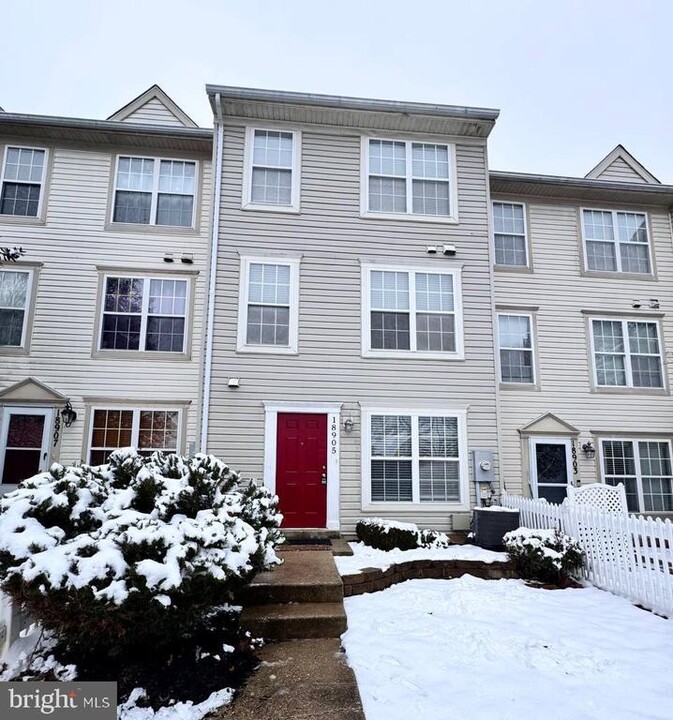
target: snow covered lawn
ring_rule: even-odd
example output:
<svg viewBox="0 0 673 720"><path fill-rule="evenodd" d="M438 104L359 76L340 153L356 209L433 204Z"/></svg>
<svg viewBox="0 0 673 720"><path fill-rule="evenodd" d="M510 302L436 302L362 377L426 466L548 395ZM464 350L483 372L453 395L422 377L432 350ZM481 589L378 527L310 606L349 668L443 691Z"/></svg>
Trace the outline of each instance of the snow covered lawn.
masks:
<svg viewBox="0 0 673 720"><path fill-rule="evenodd" d="M341 639L356 675L367 720L445 720L452 717L473 720L650 720L672 718L673 676L671 669L673 623L632 606L630 602L594 588L558 590L533 589L519 580L483 580L467 575L451 580L411 580L380 592L345 599L349 628Z"/></svg>
<svg viewBox="0 0 673 720"><path fill-rule="evenodd" d="M360 542L356 543L349 543L355 555L334 558L341 575L355 574L366 568L379 568L385 570L392 565L414 560L473 560L489 563L505 561L509 558L506 553L488 551L473 545L455 545L442 549L420 548L412 550L402 550L396 549L389 551L375 549Z"/></svg>

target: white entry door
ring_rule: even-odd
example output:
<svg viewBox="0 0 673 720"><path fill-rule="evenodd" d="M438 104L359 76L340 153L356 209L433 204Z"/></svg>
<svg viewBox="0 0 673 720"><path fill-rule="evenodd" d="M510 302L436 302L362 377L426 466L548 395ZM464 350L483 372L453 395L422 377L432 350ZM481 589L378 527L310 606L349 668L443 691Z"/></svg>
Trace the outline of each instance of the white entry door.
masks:
<svg viewBox="0 0 673 720"><path fill-rule="evenodd" d="M530 479L531 491L534 498L543 498L553 503L562 503L567 495L567 488L572 480L572 442L570 438L547 437L535 437L530 439Z"/></svg>
<svg viewBox="0 0 673 720"><path fill-rule="evenodd" d="M0 432L0 483L4 485L15 484L48 468L50 443L52 428L53 408L13 407L6 406L3 411Z"/></svg>

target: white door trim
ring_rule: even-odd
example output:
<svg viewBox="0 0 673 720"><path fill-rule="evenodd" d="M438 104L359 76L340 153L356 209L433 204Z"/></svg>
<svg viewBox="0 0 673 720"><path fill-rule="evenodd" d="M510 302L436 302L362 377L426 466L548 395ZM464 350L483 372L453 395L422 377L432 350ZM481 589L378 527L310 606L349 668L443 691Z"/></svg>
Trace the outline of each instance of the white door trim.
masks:
<svg viewBox="0 0 673 720"><path fill-rule="evenodd" d="M340 526L339 519L340 472L339 467L340 445L340 404L288 403L280 402L276 403L264 403L265 411L264 472L264 484L272 493L276 493L277 424L278 413L327 414L327 511L326 528L332 530L338 530Z"/></svg>
<svg viewBox="0 0 673 720"><path fill-rule="evenodd" d="M572 438L561 436L531 436L529 439L529 473L531 494L534 499L538 499L538 486L536 460L536 444L555 444L564 445L566 450L566 463L567 485L571 485L573 480L572 469Z"/></svg>
<svg viewBox="0 0 673 720"><path fill-rule="evenodd" d="M48 407L25 406L17 405L6 405L1 408L2 412L2 421L0 424L0 485L3 484L4 465L10 416L15 414L28 415L43 415L45 418L40 459L39 472L43 472L49 467L53 419L54 408Z"/></svg>

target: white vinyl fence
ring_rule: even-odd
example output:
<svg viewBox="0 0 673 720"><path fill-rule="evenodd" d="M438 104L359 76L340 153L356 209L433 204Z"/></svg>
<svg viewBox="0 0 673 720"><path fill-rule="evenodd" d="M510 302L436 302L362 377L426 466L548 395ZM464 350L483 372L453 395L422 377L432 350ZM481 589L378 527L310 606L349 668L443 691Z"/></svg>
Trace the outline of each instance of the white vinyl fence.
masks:
<svg viewBox="0 0 673 720"><path fill-rule="evenodd" d="M673 618L673 524L669 521L607 511L587 505L552 504L544 500L534 500L503 493L501 500L503 506L520 510L520 525L533 529L558 529L578 540L586 555L585 578L598 587L624 597L656 613Z"/></svg>

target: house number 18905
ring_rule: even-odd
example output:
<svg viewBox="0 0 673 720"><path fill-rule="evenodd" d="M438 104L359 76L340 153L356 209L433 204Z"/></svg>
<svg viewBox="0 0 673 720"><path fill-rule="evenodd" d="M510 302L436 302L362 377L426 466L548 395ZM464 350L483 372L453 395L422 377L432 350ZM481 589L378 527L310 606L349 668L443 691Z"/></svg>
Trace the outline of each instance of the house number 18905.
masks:
<svg viewBox="0 0 673 720"><path fill-rule="evenodd" d="M336 416L332 416L330 420L330 451L332 455L336 455L338 446L338 425L337 421Z"/></svg>

